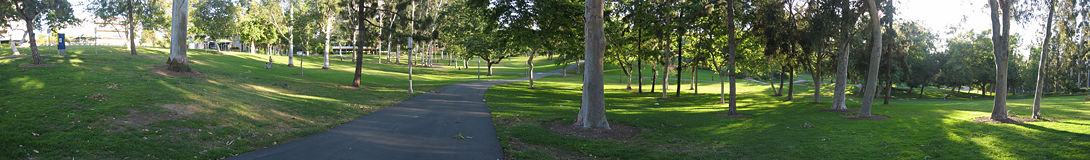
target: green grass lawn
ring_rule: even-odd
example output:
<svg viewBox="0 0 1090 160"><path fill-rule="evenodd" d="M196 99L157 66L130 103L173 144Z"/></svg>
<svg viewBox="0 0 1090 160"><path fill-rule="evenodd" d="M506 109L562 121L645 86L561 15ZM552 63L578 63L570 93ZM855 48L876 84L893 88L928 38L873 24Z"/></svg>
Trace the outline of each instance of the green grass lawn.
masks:
<svg viewBox="0 0 1090 160"><path fill-rule="evenodd" d="M739 85L739 113L754 115L753 118L731 119L713 115L726 113L726 106L714 103L719 101L719 84L704 83L700 95L685 94L681 97L668 100L658 100L659 94L632 94L630 90L622 90L624 85L616 82L616 77L607 77L606 98L608 120L612 123L638 127L642 132L635 137L622 141L594 140L559 135L544 128L541 123L558 119L571 124L578 111L581 84L578 76L563 77L552 76L536 81L537 89L526 89L526 82L497 85L489 90L486 99L496 122L498 134L507 156L519 159L579 159L589 158L616 159L1090 159L1090 105L1082 102L1083 96L1061 96L1044 98L1043 117L1061 119L1051 122L1033 122L1014 124L1000 124L972 122L973 118L988 116L992 107L991 98L971 100L899 99L891 100L891 105L875 105L873 113L891 117L890 119L865 121L839 118L844 113L816 112L830 107L831 93L823 94L821 105L810 103L812 93L807 86L797 86L795 102L782 102L783 97L772 97L767 85ZM1032 99L1010 99L1008 104L1012 114L1022 117L1029 116ZM849 100L849 109L858 109L860 103L854 98ZM802 127L808 123L812 128Z"/></svg>
<svg viewBox="0 0 1090 160"><path fill-rule="evenodd" d="M0 129L0 159L216 159L250 151L318 132L399 102L413 96L407 93L407 70L405 66L364 63L363 90L343 87L351 84L354 64L348 61L331 60L332 70L320 70L322 56L295 57L304 61L304 76L299 75L300 69L284 67L288 57L272 56L276 64L272 70L264 70L263 65L269 58L264 55L251 56L247 53L233 52L217 56L206 50L190 50L189 57L193 70L203 73L205 77L179 77L159 75L151 70L163 67L168 50L160 48L139 48L140 56L129 56L124 47L102 47L98 55L89 46L71 46L68 56L43 56L45 62L54 66L26 67L19 65L31 63L28 57L0 59ZM470 71L427 69L414 69L414 85L417 95L450 83L476 81L476 75ZM499 75L483 78L487 80L516 78L522 75ZM0 50L0 54L10 54L8 50Z"/></svg>

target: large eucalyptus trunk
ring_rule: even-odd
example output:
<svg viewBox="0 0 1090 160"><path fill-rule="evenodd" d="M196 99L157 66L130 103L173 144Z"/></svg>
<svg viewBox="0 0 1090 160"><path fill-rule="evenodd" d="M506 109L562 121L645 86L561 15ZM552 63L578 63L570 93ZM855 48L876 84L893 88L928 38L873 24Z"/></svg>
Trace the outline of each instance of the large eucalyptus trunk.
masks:
<svg viewBox="0 0 1090 160"><path fill-rule="evenodd" d="M190 66L188 66L186 50L187 50L186 43L186 39L188 4L188 0L173 0L172 13L172 17L170 45L170 54L168 58L168 70L176 72L191 72Z"/></svg>
<svg viewBox="0 0 1090 160"><path fill-rule="evenodd" d="M251 55L255 55L256 45L253 40L251 40L250 47L249 46L249 51Z"/></svg>
<svg viewBox="0 0 1090 160"><path fill-rule="evenodd" d="M598 128L611 129L606 118L605 110L603 76L603 54L605 47L605 41L603 19L603 0L587 0L586 2L585 49L585 57L587 58L584 64L584 75L586 75L583 88L582 101L581 107L575 125L585 128Z"/></svg>
<svg viewBox="0 0 1090 160"><path fill-rule="evenodd" d="M327 19L325 27L325 45L323 53L324 55L324 60L322 69L330 69L329 64L329 57L331 41L330 39L331 31L332 20L333 18L332 17Z"/></svg>
<svg viewBox="0 0 1090 160"><path fill-rule="evenodd" d="M294 31L293 33L294 28L293 23L294 25L294 1L290 2L289 13L290 22L288 24L288 32L289 36L288 41L288 53L289 57L288 62L288 67L294 67L293 61L294 53ZM356 49L359 50L359 48Z"/></svg>
<svg viewBox="0 0 1090 160"><path fill-rule="evenodd" d="M1010 2L1007 0L990 0L989 5L990 3L993 36L992 37L994 56L996 67L996 75L994 100L992 113L990 118L994 120L1003 120L1008 119L1006 104L1007 88L1007 83L1009 48L1009 36L1010 10Z"/></svg>
<svg viewBox="0 0 1090 160"><path fill-rule="evenodd" d="M864 95L861 108L858 116L863 117L871 116L871 109L877 86L879 66L881 60L882 44L881 26L879 23L879 18L877 6L875 0L867 0L869 11L872 30L872 48L866 80Z"/></svg>
<svg viewBox="0 0 1090 160"><path fill-rule="evenodd" d="M840 44L841 52L837 59L838 59L836 81L833 100L830 110L847 110L846 105L846 101L847 71L848 67L850 50L850 46L848 41L846 41L848 38L845 32L842 37L846 40Z"/></svg>
<svg viewBox="0 0 1090 160"><path fill-rule="evenodd" d="M1042 95L1044 84L1044 71L1046 66L1045 63L1048 56L1046 56L1050 50L1050 40L1053 14L1054 10L1054 6L1053 1L1049 1L1049 11L1046 23L1046 32L1043 44L1041 48L1043 49L1040 55L1038 64L1037 79L1036 85L1034 93L1034 100L1032 108L1032 118L1037 119L1041 119L1040 112L1040 106L1042 99Z"/></svg>
<svg viewBox="0 0 1090 160"><path fill-rule="evenodd" d="M665 65L663 65L663 80L662 93L661 98L666 99L668 95L669 89L669 79L668 81L669 73L669 68L671 65L671 63L668 51L664 51L664 56L663 60ZM663 48L667 48L669 47L665 47Z"/></svg>

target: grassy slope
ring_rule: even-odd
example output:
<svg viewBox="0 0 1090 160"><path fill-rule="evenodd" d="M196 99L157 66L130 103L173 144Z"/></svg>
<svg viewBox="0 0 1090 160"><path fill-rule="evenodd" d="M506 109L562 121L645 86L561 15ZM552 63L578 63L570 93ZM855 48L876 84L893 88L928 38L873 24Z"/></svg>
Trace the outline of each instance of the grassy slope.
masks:
<svg viewBox="0 0 1090 160"><path fill-rule="evenodd" d="M332 60L333 70L321 70L321 56L295 57L305 61L305 76L299 76L299 68L284 68L287 57L273 56L278 65L268 72L263 66L268 56L251 56L247 54L225 55L213 55L207 50L190 50L191 68L208 76L199 78L163 76L149 71L155 68L162 68L167 49L143 48L138 51L145 56L128 56L121 46L101 48L101 54L95 55L88 46L70 46L69 55L46 57L45 62L56 66L31 68L18 66L30 62L29 58L0 59L0 129L0 159L9 159L35 157L49 159L65 159L72 157L79 159L177 159L193 157L204 159L218 158L249 151L320 131L401 101L410 97L406 92L407 82L406 67L365 63L363 85L371 90L344 89L337 87L350 85L354 63ZM477 80L473 72L415 69L414 86L419 94L447 84ZM485 79L501 79L516 78L522 75L496 75ZM125 121L148 123L141 125L124 125ZM91 99L96 94L103 95L106 99ZM0 54L9 54L10 50L0 50ZM169 110L183 108L181 112ZM188 107L164 107L173 105ZM42 54L53 54L46 50Z"/></svg>
<svg viewBox="0 0 1090 160"><path fill-rule="evenodd" d="M654 99L660 94L631 94L612 78L607 78L606 102L609 121L643 129L640 135L624 142L590 140L557 135L541 127L542 122L559 119L571 122L578 111L581 84L579 76L563 77L554 76L537 81L538 90L525 89L525 83L514 83L495 86L488 91L487 99L497 125L497 131L508 155L520 159L551 159L559 157L594 157L612 159L931 159L1089 159L1090 155L1086 150L1090 145L1090 104L1083 104L1081 96L1050 97L1045 99L1043 116L1062 119L1058 122L1035 122L1016 124L993 124L972 122L971 119L988 115L991 109L991 99L965 100L893 100L890 105L876 105L873 113L893 117L887 120L871 121L846 120L837 116L845 113L815 112L829 107L830 94L826 93L822 104L810 104L811 97L796 97L796 102L781 102L782 97L771 97L767 86L741 85L739 89L739 109L741 113L757 116L749 119L730 119L713 116L726 112L725 105L712 104L719 101L717 84L704 84L701 92L717 94L685 95L680 98L666 101ZM1010 99L1011 112L1019 116L1028 116L1031 99ZM849 103L849 109L858 109L858 101L852 98ZM516 139L530 145L516 145L511 142ZM806 123L813 124L814 128L801 128ZM807 87L796 88L808 93Z"/></svg>

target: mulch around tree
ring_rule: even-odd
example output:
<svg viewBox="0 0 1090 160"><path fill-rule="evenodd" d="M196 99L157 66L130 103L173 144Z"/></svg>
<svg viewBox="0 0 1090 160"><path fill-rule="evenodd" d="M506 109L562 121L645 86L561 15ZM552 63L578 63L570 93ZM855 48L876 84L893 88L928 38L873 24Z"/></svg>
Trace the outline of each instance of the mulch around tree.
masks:
<svg viewBox="0 0 1090 160"><path fill-rule="evenodd" d="M1059 120L1054 118L1038 119L1034 119L1030 117L1008 117L1007 119L999 120L994 120L989 117L977 117L972 120L974 122L996 123L1019 123L1028 122L1049 121L1057 121Z"/></svg>
<svg viewBox="0 0 1090 160"><path fill-rule="evenodd" d="M364 87L360 87L348 86L338 85L337 88L346 89L360 90L369 91L374 89Z"/></svg>
<svg viewBox="0 0 1090 160"><path fill-rule="evenodd" d="M845 119L856 120L882 120L890 118L887 116L881 115L877 115L873 114L869 116L863 117L853 114L848 114L846 115L841 115L840 117Z"/></svg>
<svg viewBox="0 0 1090 160"><path fill-rule="evenodd" d="M151 72L157 73L157 74L165 76L180 77L205 77L206 75L202 73L196 71L188 72L176 72L168 70L166 64L159 64L161 65L156 65L156 67L152 67Z"/></svg>
<svg viewBox="0 0 1090 160"><path fill-rule="evenodd" d="M746 114L736 114L730 115L732 114L727 114L723 113L725 114L716 114L714 115L718 117L735 118L750 118L754 117L754 116Z"/></svg>
<svg viewBox="0 0 1090 160"><path fill-rule="evenodd" d="M616 123L609 123L611 129L587 129L580 126L573 125L570 121L561 120L556 120L548 121L542 123L542 126L554 133L569 136L598 140L608 140L619 141L628 139L639 134L640 130L637 128Z"/></svg>
<svg viewBox="0 0 1090 160"><path fill-rule="evenodd" d="M827 109L823 110L816 111L818 112L837 112L852 113L857 112L859 111L853 110L842 109L840 110Z"/></svg>

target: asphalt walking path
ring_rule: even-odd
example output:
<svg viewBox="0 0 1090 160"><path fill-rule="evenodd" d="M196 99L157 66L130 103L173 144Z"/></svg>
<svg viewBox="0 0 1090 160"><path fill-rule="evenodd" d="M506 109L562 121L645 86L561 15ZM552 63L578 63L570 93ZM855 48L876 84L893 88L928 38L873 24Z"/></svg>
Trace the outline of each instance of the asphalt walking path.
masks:
<svg viewBox="0 0 1090 160"><path fill-rule="evenodd" d="M402 102L319 133L310 135L275 146L246 153L226 159L377 159L383 160L402 159L458 159L491 160L502 159L503 155L492 121L490 112L485 103L484 98L485 91L492 85L528 80L528 77L518 79L466 82L444 86L425 94L418 95ZM534 79L552 75L560 74L561 69L545 73L535 73Z"/></svg>

